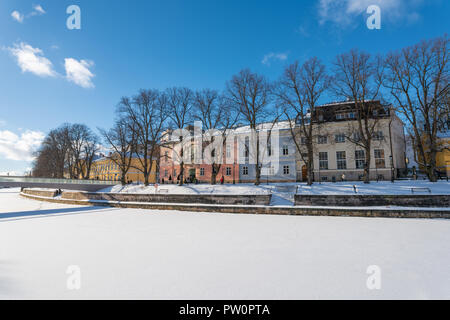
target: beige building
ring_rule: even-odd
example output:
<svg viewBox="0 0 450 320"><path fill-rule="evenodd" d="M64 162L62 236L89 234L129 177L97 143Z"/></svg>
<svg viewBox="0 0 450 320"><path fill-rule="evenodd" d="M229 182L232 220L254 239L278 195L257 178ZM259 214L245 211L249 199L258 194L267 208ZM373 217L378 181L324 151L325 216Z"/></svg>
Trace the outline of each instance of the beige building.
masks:
<svg viewBox="0 0 450 320"><path fill-rule="evenodd" d="M358 126L357 115L350 101L323 105L317 109L317 114L312 117L314 153L314 181L362 180L364 174L365 150L358 142ZM399 177L406 166L405 159L405 141L403 123L389 106L383 106L377 101L373 101L379 106L374 111L369 123L374 126L371 148L370 171L370 180L388 180ZM298 151L296 167L297 173L297 181L307 181L307 169Z"/></svg>

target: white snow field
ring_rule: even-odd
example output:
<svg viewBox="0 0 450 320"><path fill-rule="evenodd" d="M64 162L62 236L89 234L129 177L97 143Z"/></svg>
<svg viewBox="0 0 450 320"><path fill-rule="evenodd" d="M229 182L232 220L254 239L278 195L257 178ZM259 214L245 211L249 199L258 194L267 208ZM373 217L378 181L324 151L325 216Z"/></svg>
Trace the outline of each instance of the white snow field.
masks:
<svg viewBox="0 0 450 320"><path fill-rule="evenodd" d="M450 299L450 220L285 216L200 213L74 206L40 202L19 197L19 189L0 189L0 298L7 299L234 299ZM368 278L367 267L377 265L381 271L381 289L369 290L366 284ZM79 266L81 289L71 291L67 286L76 274L67 274L68 266Z"/></svg>

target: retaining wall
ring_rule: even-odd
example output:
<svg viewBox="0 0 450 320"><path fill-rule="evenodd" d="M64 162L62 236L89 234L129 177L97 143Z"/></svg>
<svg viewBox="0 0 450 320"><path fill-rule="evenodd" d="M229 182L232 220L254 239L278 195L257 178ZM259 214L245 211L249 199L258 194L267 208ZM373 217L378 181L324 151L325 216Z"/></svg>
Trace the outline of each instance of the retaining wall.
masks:
<svg viewBox="0 0 450 320"><path fill-rule="evenodd" d="M386 205L413 207L450 207L450 195L305 195L297 194L295 197L295 205L327 206L347 206L349 207L354 206L388 206Z"/></svg>
<svg viewBox="0 0 450 320"><path fill-rule="evenodd" d="M244 195L194 194L140 194L118 193L98 193L84 192L62 191L62 198L76 200L102 200L111 201L134 202L167 203L186 203L231 205L269 205L271 200L271 194L263 195Z"/></svg>

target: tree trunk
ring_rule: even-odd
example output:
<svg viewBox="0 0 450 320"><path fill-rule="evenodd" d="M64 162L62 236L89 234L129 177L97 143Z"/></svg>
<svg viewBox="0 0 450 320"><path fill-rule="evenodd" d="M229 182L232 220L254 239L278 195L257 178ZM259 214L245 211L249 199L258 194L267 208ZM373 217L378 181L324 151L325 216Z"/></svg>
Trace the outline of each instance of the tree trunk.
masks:
<svg viewBox="0 0 450 320"><path fill-rule="evenodd" d="M371 162L370 146L368 151L366 147L365 150L365 156L364 173L364 182L365 184L369 184L370 182L370 160Z"/></svg>
<svg viewBox="0 0 450 320"><path fill-rule="evenodd" d="M184 162L183 160L180 164L180 176L179 174L180 180L179 184L180 186L184 184Z"/></svg>
<svg viewBox="0 0 450 320"><path fill-rule="evenodd" d="M259 134L257 131L256 136L256 170L255 185L260 185L261 169L259 161L259 153L260 149L259 140Z"/></svg>
<svg viewBox="0 0 450 320"><path fill-rule="evenodd" d="M308 146L308 153L307 170L308 174L307 175L307 185L310 186L313 184L313 173L314 169L313 156L313 152L312 139L310 139ZM311 133L310 136L311 138Z"/></svg>
<svg viewBox="0 0 450 320"><path fill-rule="evenodd" d="M124 170L122 170L121 179L120 178L121 184L122 186L126 185L126 171Z"/></svg>
<svg viewBox="0 0 450 320"><path fill-rule="evenodd" d="M218 169L217 169L215 164L212 164L212 170L211 177L210 181L211 185L215 185L217 182L217 177Z"/></svg>
<svg viewBox="0 0 450 320"><path fill-rule="evenodd" d="M430 182L437 182L436 167L436 153L435 151L431 151L430 154L429 166L427 168L427 174Z"/></svg>

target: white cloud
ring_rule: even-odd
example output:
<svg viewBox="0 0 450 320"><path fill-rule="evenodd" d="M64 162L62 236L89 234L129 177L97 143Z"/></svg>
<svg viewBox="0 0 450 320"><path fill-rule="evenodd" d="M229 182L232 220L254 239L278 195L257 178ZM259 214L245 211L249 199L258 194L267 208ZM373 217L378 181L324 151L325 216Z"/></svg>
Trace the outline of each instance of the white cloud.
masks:
<svg viewBox="0 0 450 320"><path fill-rule="evenodd" d="M17 11L13 11L11 14L11 17L15 20L20 23L23 23L24 17L24 15Z"/></svg>
<svg viewBox="0 0 450 320"><path fill-rule="evenodd" d="M42 7L41 5L34 5L33 7L35 11L33 11L39 14L45 14L46 12Z"/></svg>
<svg viewBox="0 0 450 320"><path fill-rule="evenodd" d="M6 48L16 59L19 67L21 68L22 72L30 72L36 75L43 77L53 77L58 74L53 70L53 65L48 59L43 56L43 51L38 48L33 48L31 45L21 42L22 43L16 44L11 48Z"/></svg>
<svg viewBox="0 0 450 320"><path fill-rule="evenodd" d="M88 69L94 65L93 61L83 60L79 61L75 59L71 58L66 58L65 61L66 79L84 88L93 88L94 84L92 83L92 79L95 75Z"/></svg>
<svg viewBox="0 0 450 320"><path fill-rule="evenodd" d="M27 130L19 135L7 130L3 130L5 131L0 131L0 154L6 158L11 160L24 161L31 161L34 159L33 154L41 144L45 136L43 132Z"/></svg>
<svg viewBox="0 0 450 320"><path fill-rule="evenodd" d="M284 61L287 59L288 55L287 53L275 53L271 52L271 53L266 54L261 62L263 64L270 66L272 60Z"/></svg>
<svg viewBox="0 0 450 320"><path fill-rule="evenodd" d="M41 5L37 4L39 5L33 5L33 11L25 16L25 15L16 10L14 10L11 14L12 18L20 23L23 23L24 20L28 18L33 16L42 15L46 14L46 12Z"/></svg>
<svg viewBox="0 0 450 320"><path fill-rule="evenodd" d="M386 18L393 21L402 21L403 19L409 22L414 22L421 16L414 10L424 1L420 0L318 0L318 9L319 23L322 25L328 22L333 23L342 27L346 27L352 25L356 16L366 13L367 8L371 5L377 5L381 8L382 21Z"/></svg>

